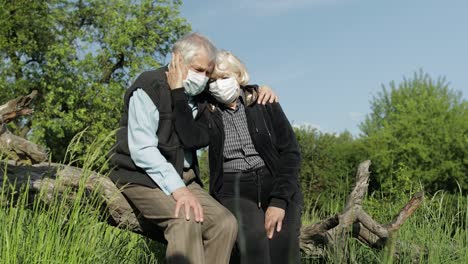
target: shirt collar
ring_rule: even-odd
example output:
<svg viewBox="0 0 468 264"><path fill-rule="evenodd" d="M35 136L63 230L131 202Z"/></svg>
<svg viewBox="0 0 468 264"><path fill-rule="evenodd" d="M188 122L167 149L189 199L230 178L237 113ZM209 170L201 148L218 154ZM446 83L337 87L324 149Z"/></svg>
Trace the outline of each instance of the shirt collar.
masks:
<svg viewBox="0 0 468 264"><path fill-rule="evenodd" d="M239 93L239 97L235 100L237 100L236 108L234 109L229 108L227 107L223 104L218 103L217 105L220 111L226 111L230 113L234 113L238 111L241 104L244 106L245 104L245 95L242 88L241 88Z"/></svg>

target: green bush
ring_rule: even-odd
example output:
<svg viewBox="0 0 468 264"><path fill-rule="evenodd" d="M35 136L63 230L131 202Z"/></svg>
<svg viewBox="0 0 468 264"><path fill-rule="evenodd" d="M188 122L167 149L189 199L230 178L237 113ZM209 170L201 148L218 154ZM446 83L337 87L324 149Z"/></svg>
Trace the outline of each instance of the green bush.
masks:
<svg viewBox="0 0 468 264"><path fill-rule="evenodd" d="M324 215L331 209L325 209L324 205L329 203L330 200L337 199L344 203L347 196L353 183L356 170L360 162L364 159L359 142L355 140L349 132L344 132L339 135L319 132L318 130L307 127L295 128L295 134L301 149L302 161L300 175L300 181L302 190L304 194L306 213L309 213L314 208L318 210L324 210Z"/></svg>
<svg viewBox="0 0 468 264"><path fill-rule="evenodd" d="M450 89L444 79L433 80L426 74L421 72L414 75L413 79L404 79L399 85L391 81L389 88L383 87L382 91L371 101L371 112L360 126L363 133L362 141L369 158L373 163L372 170L375 181L372 189L378 189L390 195L419 188L420 183L425 190L433 193L438 190L446 190L452 192L458 191L459 187L464 191L468 190L468 118L468 102L462 99L461 93Z"/></svg>

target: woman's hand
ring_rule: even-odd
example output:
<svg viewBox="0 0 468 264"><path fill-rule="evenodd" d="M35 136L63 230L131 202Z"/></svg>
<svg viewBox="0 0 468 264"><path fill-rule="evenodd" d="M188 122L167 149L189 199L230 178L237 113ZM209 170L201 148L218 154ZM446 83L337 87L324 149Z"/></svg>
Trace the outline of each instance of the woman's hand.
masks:
<svg viewBox="0 0 468 264"><path fill-rule="evenodd" d="M168 66L169 70L166 72L167 80L168 84L171 90L184 87L183 86L183 74L185 69L185 65L182 61L182 56L178 53L174 53L173 52L171 61L169 67Z"/></svg>
<svg viewBox="0 0 468 264"><path fill-rule="evenodd" d="M268 238L271 239L273 238L274 231L280 232L282 228L282 224L285 214L285 210L277 207L269 206L265 214L265 228Z"/></svg>
<svg viewBox="0 0 468 264"><path fill-rule="evenodd" d="M278 95L275 94L271 88L272 87L266 86L260 86L258 89L258 96L257 103L260 104L266 104L267 102L271 103L275 102L279 102L279 100Z"/></svg>

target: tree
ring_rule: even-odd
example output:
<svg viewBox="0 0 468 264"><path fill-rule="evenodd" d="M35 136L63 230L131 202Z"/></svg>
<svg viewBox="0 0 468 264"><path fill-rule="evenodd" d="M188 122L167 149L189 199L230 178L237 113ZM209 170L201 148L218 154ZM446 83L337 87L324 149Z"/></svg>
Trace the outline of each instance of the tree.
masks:
<svg viewBox="0 0 468 264"><path fill-rule="evenodd" d="M63 159L69 142L79 132L88 128L81 143L75 146L84 154L98 135L106 135L118 127L124 90L138 73L144 70L161 66L173 43L182 35L190 31L190 26L185 19L179 17L180 0L143 0L139 1L121 0L51 0L44 1L32 0L0 0L2 8L0 12L0 54L2 62L0 66L0 100L6 101L19 95L26 94L35 88L40 94L36 100L34 117L20 119L11 127L22 135L48 147L51 151L53 160L58 161Z"/></svg>
<svg viewBox="0 0 468 264"><path fill-rule="evenodd" d="M356 166L365 159L356 141L348 131L338 134L324 133L312 128L306 127L295 128L296 137L300 146L302 158L300 177L301 189L303 190L305 205L305 212L310 213L314 208L319 209L326 204L332 199L343 200L348 194L352 184ZM320 211L326 215L331 212Z"/></svg>
<svg viewBox="0 0 468 264"><path fill-rule="evenodd" d="M399 192L412 189L421 183L425 189L432 192L442 189L450 191L458 191L458 184L464 191L468 190L468 131L468 102L462 98L462 93L450 89L444 78L434 80L422 72L414 73L413 79L404 79L400 84L390 83L389 88L383 87L382 91L371 101L371 112L360 126L363 133L362 138L371 159L375 165L376 185L381 187L387 192Z"/></svg>

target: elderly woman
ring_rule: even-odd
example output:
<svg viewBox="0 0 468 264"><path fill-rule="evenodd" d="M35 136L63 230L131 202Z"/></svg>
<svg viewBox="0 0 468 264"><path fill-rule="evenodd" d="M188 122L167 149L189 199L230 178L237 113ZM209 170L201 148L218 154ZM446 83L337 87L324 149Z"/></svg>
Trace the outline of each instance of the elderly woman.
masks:
<svg viewBox="0 0 468 264"><path fill-rule="evenodd" d="M185 148L197 148L209 143L210 193L236 216L239 226L238 238L231 262L252 263L300 263L299 245L300 221L302 206L302 196L299 186L298 176L300 165L300 151L293 130L282 109L278 103L257 104L257 86L248 85L249 75L244 65L234 55L227 51L221 51L217 54L216 63L209 86L211 96L202 99L207 103L198 109L200 117L197 122L193 121L191 109L187 105L186 98L178 88L172 90L176 119L176 130ZM168 75L169 79L177 69L177 65L173 65Z"/></svg>

